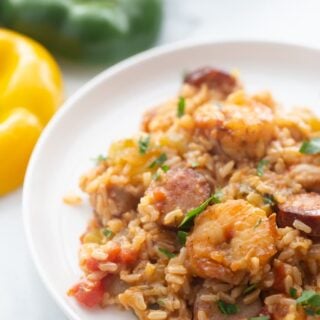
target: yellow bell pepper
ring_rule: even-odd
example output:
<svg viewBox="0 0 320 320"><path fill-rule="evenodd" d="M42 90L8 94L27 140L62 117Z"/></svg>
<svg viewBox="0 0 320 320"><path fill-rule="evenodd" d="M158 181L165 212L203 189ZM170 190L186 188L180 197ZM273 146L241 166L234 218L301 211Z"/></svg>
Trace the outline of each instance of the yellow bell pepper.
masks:
<svg viewBox="0 0 320 320"><path fill-rule="evenodd" d="M22 183L29 158L33 148L43 128L59 106L62 100L62 80L61 73L53 57L38 43L26 37L14 32L0 28L0 196L16 188Z"/></svg>

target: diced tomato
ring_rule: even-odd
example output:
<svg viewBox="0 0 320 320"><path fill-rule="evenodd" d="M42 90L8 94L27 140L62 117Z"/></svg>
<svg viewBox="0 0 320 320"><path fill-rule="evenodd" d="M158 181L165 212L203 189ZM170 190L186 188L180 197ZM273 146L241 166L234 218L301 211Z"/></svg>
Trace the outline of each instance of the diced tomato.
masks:
<svg viewBox="0 0 320 320"><path fill-rule="evenodd" d="M135 262L137 258L137 252L129 249L122 249L121 252L121 262L124 264L129 265Z"/></svg>
<svg viewBox="0 0 320 320"><path fill-rule="evenodd" d="M285 292L285 288L284 281L286 275L285 270L284 264L282 262L275 266L274 271L275 274L273 275L275 276L274 281L273 288L278 291L281 292Z"/></svg>
<svg viewBox="0 0 320 320"><path fill-rule="evenodd" d="M155 201L155 202L164 201L166 198L166 194L160 190L155 190L153 193L153 197Z"/></svg>
<svg viewBox="0 0 320 320"><path fill-rule="evenodd" d="M88 258L86 261L86 266L88 270L94 272L94 271L98 271L99 269L99 262L93 258Z"/></svg>
<svg viewBox="0 0 320 320"><path fill-rule="evenodd" d="M114 242L110 242L107 251L108 256L107 260L113 262L118 262L120 259L121 248L120 248L119 244L118 244Z"/></svg>
<svg viewBox="0 0 320 320"><path fill-rule="evenodd" d="M102 301L105 290L104 289L101 281L96 281L98 282L92 283L80 282L72 288L70 289L68 294L74 296L79 303L87 307L91 308L96 306L100 304Z"/></svg>

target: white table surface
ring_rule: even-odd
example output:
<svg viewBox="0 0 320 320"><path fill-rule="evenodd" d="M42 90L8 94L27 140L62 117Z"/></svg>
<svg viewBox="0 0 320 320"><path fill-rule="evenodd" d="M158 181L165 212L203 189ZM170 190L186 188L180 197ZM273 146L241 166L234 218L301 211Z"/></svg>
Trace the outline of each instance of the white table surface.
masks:
<svg viewBox="0 0 320 320"><path fill-rule="evenodd" d="M229 39L267 39L305 44L320 47L320 0L300 0L166 0L165 19L163 29L159 44L167 43L185 39L196 38ZM0 320L65 320L66 318L49 295L38 276L30 256L24 233L21 208L21 189L0 199L0 250L1 254L0 265ZM69 96L97 73L103 69L102 67L88 68L77 66L63 65L67 96Z"/></svg>

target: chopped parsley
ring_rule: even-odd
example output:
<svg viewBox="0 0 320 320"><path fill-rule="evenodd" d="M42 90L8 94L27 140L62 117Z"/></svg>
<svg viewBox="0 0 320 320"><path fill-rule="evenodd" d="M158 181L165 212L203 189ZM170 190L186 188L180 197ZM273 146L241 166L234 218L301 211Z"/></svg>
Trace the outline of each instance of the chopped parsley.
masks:
<svg viewBox="0 0 320 320"><path fill-rule="evenodd" d="M296 299L296 303L304 308L306 314L311 315L320 315L320 294L314 291L308 290L304 291L303 291L300 297Z"/></svg>
<svg viewBox="0 0 320 320"><path fill-rule="evenodd" d="M224 314L230 315L235 314L238 312L238 308L236 304L233 304L227 303L221 300L217 301L218 307L221 313Z"/></svg>
<svg viewBox="0 0 320 320"><path fill-rule="evenodd" d="M156 181L159 180L160 176L161 176L158 170L152 175L152 179Z"/></svg>
<svg viewBox="0 0 320 320"><path fill-rule="evenodd" d="M165 306L165 301L162 299L158 299L157 302L160 306Z"/></svg>
<svg viewBox="0 0 320 320"><path fill-rule="evenodd" d="M179 227L180 228L188 227L190 223L192 223L195 217L197 216L205 210L210 204L215 203L220 203L221 201L222 194L221 189L211 196L199 206L187 212L186 216L184 218L180 224Z"/></svg>
<svg viewBox="0 0 320 320"><path fill-rule="evenodd" d="M177 255L173 253L164 248L159 247L158 249L159 251L160 252L170 259L175 257Z"/></svg>
<svg viewBox="0 0 320 320"><path fill-rule="evenodd" d="M245 295L250 293L254 291L257 287L257 284L252 284L250 285L246 288L245 288L243 292Z"/></svg>
<svg viewBox="0 0 320 320"><path fill-rule="evenodd" d="M259 161L257 167L257 175L260 177L262 177L264 174L265 165L266 167L269 163L269 161L265 159L263 159Z"/></svg>
<svg viewBox="0 0 320 320"><path fill-rule="evenodd" d="M314 309L310 308L307 308L307 306L304 310L307 315L316 315L317 313ZM318 314L320 314L319 312Z"/></svg>
<svg viewBox="0 0 320 320"><path fill-rule="evenodd" d="M262 218L259 218L254 226L254 230L255 229L262 223Z"/></svg>
<svg viewBox="0 0 320 320"><path fill-rule="evenodd" d="M152 179L157 181L160 177L161 176L161 172L158 170L152 175ZM161 165L161 170L165 173L171 168L167 165L163 165L162 167Z"/></svg>
<svg viewBox="0 0 320 320"><path fill-rule="evenodd" d="M166 172L170 169L168 165L163 165L161 168L163 171L163 172L167 173Z"/></svg>
<svg viewBox="0 0 320 320"><path fill-rule="evenodd" d="M217 188L214 195L214 200L215 198L214 202L216 203L220 203L223 197L223 191L219 188Z"/></svg>
<svg viewBox="0 0 320 320"><path fill-rule="evenodd" d="M102 155L101 153L100 155L99 155L95 158L91 159L97 164L95 165L98 165L107 160L107 157Z"/></svg>
<svg viewBox="0 0 320 320"><path fill-rule="evenodd" d="M199 166L199 163L197 162L192 162L191 165L192 168L195 168Z"/></svg>
<svg viewBox="0 0 320 320"><path fill-rule="evenodd" d="M167 155L164 153L162 153L159 157L154 160L149 166L150 169L154 168L158 166L162 166L167 159Z"/></svg>
<svg viewBox="0 0 320 320"><path fill-rule="evenodd" d="M149 147L150 141L150 136L148 135L149 136L141 137L138 142L139 149L139 153L142 155L144 155L147 151Z"/></svg>
<svg viewBox="0 0 320 320"><path fill-rule="evenodd" d="M263 315L265 316L261 316L253 317L249 318L249 320L270 320L270 316L267 316Z"/></svg>
<svg viewBox="0 0 320 320"><path fill-rule="evenodd" d="M114 234L112 231L106 228L102 230L103 235L107 238L112 237Z"/></svg>
<svg viewBox="0 0 320 320"><path fill-rule="evenodd" d="M264 204L270 205L272 207L276 205L276 201L273 195L267 194L263 196L263 200Z"/></svg>
<svg viewBox="0 0 320 320"><path fill-rule="evenodd" d="M301 146L299 152L305 154L320 154L320 137L316 138L314 138L308 141L304 141Z"/></svg>
<svg viewBox="0 0 320 320"><path fill-rule="evenodd" d="M320 294L319 294L314 291L310 291L306 290L307 291L303 291L301 296L296 300L297 304L314 306L315 307L320 307Z"/></svg>
<svg viewBox="0 0 320 320"><path fill-rule="evenodd" d="M297 298L297 289L292 287L291 287L289 291L290 296L295 299Z"/></svg>
<svg viewBox="0 0 320 320"><path fill-rule="evenodd" d="M180 244L184 246L186 242L186 237L187 239L188 233L185 231L179 230L177 234L178 240Z"/></svg>
<svg viewBox="0 0 320 320"><path fill-rule="evenodd" d="M185 111L185 106L186 104L185 99L184 97L180 97L178 103L177 112L177 116L180 118L184 115Z"/></svg>

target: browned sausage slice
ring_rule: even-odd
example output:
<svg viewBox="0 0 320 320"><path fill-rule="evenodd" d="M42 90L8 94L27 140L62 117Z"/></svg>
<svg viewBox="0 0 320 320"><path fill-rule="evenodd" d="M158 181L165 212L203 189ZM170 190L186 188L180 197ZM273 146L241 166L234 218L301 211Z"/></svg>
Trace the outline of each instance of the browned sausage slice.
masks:
<svg viewBox="0 0 320 320"><path fill-rule="evenodd" d="M295 222L295 220L300 221L311 228L305 232L311 236L320 236L320 194L315 193L311 192L312 193L306 193L294 195L290 196L284 204L279 205L279 211L277 215L277 222L281 227L290 226L298 227L299 222Z"/></svg>
<svg viewBox="0 0 320 320"><path fill-rule="evenodd" d="M146 192L153 197L153 204L162 215L179 208L184 213L198 206L210 196L211 189L210 185L204 175L193 169L187 168L176 168L169 170L161 181L154 181Z"/></svg>
<svg viewBox="0 0 320 320"><path fill-rule="evenodd" d="M262 308L262 304L259 299L252 303L253 304L246 305L240 302L237 303L238 312L235 314L226 315L221 312L218 307L217 303L210 301L206 301L202 300L202 296L210 294L207 289L201 289L198 293L194 305L194 319L199 320L201 316L200 314L204 312L208 320L241 320L248 319L252 317L258 316L258 315Z"/></svg>
<svg viewBox="0 0 320 320"><path fill-rule="evenodd" d="M109 186L101 189L96 193L95 193L90 196L90 200L95 212L96 216L103 225L107 225L106 224L109 220L114 217L120 217L124 213L130 210L135 210L139 202L141 194L141 190L128 186Z"/></svg>
<svg viewBox="0 0 320 320"><path fill-rule="evenodd" d="M215 90L219 92L224 96L226 96L233 92L238 85L235 77L225 72L215 69L211 67L203 67L187 74L184 80L185 82L194 86L199 87L203 84L207 84L209 88Z"/></svg>

